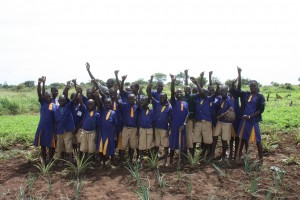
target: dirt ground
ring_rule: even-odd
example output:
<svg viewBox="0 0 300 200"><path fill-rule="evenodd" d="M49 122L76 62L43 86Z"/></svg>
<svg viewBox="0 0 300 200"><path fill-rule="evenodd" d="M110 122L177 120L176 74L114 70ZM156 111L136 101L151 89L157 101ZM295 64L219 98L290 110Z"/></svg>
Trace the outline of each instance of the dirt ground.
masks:
<svg viewBox="0 0 300 200"><path fill-rule="evenodd" d="M81 176L81 185L74 175L66 166L59 166L55 164L48 175L42 175L36 166L40 162L38 158L31 162L26 156L26 152L33 151L31 147L24 149L24 145L18 145L10 148L6 151L0 151L0 199L76 199L76 188L80 188L77 199L139 199L137 192L141 191L142 186L149 187L150 199L253 199L300 199L300 150L300 145L295 143L294 139L288 134L280 134L280 140L277 147L268 153L265 153L263 166L259 169L253 169L246 173L244 164L239 164L217 161L213 163L201 162L193 169L188 165L182 166L180 170L165 166L162 160L157 170L148 170L144 165L140 172L141 180L139 184L125 167L116 167L116 168L96 166L89 167L85 173ZM250 151L250 162L255 161L257 152L255 144L251 144ZM160 186L157 176L158 172L163 178ZM278 167L277 170L273 167Z"/></svg>

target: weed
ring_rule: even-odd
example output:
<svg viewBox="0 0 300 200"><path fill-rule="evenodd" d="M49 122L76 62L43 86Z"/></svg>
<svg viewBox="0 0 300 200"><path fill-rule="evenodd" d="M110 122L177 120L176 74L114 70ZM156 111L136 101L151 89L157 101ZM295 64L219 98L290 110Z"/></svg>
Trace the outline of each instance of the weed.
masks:
<svg viewBox="0 0 300 200"><path fill-rule="evenodd" d="M45 164L42 158L40 158L41 161L42 162L37 165L33 165L38 168L41 174L44 175L49 174L49 172L53 165L55 161L56 160L51 160L47 165Z"/></svg>
<svg viewBox="0 0 300 200"><path fill-rule="evenodd" d="M221 177L225 176L225 174L224 170L223 170L219 167L213 163L211 163L214 168L215 168L219 175L219 176L223 176Z"/></svg>
<svg viewBox="0 0 300 200"><path fill-rule="evenodd" d="M258 188L258 179L259 179L256 173L255 173L254 177L251 183L251 189L250 187L251 194L253 194L257 192Z"/></svg>
<svg viewBox="0 0 300 200"><path fill-rule="evenodd" d="M79 198L79 194L81 190L82 186L82 179L77 178L76 186L75 193L75 200L78 200Z"/></svg>
<svg viewBox="0 0 300 200"><path fill-rule="evenodd" d="M287 165L291 165L296 164L294 165L299 165L299 164L296 159L296 156L291 156L286 159L281 160L281 162Z"/></svg>
<svg viewBox="0 0 300 200"><path fill-rule="evenodd" d="M141 180L140 173L141 167L140 163L136 162L135 165L133 165L129 164L127 168L126 166L126 168L137 182L137 184L139 184Z"/></svg>
<svg viewBox="0 0 300 200"><path fill-rule="evenodd" d="M0 139L0 150L7 150L9 145L11 144L9 142L6 138L2 137Z"/></svg>
<svg viewBox="0 0 300 200"><path fill-rule="evenodd" d="M165 174L164 174L161 176L158 168L157 170L157 178L158 184L160 188L165 188L166 186L167 185L165 180L164 179Z"/></svg>
<svg viewBox="0 0 300 200"><path fill-rule="evenodd" d="M187 185L188 192L188 196L189 194L190 199L192 199L192 193L193 185L192 181L192 177L190 174L189 178L188 187Z"/></svg>
<svg viewBox="0 0 300 200"><path fill-rule="evenodd" d="M147 163L146 164L148 167L149 168L153 170L153 169L157 169L158 165L159 157L158 159L158 154L157 154L150 152L150 158L149 156L146 160Z"/></svg>
<svg viewBox="0 0 300 200"><path fill-rule="evenodd" d="M297 135L297 132L295 135L295 140L298 145L300 142L300 129Z"/></svg>
<svg viewBox="0 0 300 200"><path fill-rule="evenodd" d="M79 153L75 153L75 155L76 163L73 163L67 160L62 160L65 161L69 169L74 172L76 178L79 178L80 176L93 162L89 160L94 156L93 154L87 158L85 158L86 156L85 152L81 158L80 157Z"/></svg>
<svg viewBox="0 0 300 200"><path fill-rule="evenodd" d="M199 163L200 159L201 152L199 152L195 153L195 154L193 157L190 153L187 157L187 158L191 167L193 168L197 167L198 163Z"/></svg>
<svg viewBox="0 0 300 200"><path fill-rule="evenodd" d="M20 200L24 200L25 198L25 189L22 184L19 189L19 193L16 195L16 199Z"/></svg>
<svg viewBox="0 0 300 200"><path fill-rule="evenodd" d="M36 160L37 160L38 156L38 152L36 151L24 151L23 154L24 158L26 159L27 163L30 163Z"/></svg>
<svg viewBox="0 0 300 200"><path fill-rule="evenodd" d="M141 183L138 188L139 189L135 191L137 195L138 195L141 200L149 200L150 198L150 182L148 178L146 179L148 183L147 182L147 186L145 182L146 181L141 181Z"/></svg>

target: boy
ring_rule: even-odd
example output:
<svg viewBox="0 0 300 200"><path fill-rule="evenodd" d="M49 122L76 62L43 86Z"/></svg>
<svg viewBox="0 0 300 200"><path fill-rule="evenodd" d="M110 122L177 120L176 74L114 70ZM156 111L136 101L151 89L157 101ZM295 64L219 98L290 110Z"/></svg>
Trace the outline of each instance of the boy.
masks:
<svg viewBox="0 0 300 200"><path fill-rule="evenodd" d="M178 89L177 89L175 94L175 83L176 79L175 76L170 74L171 80L171 98L170 102L172 106L171 123L171 128L169 141L170 155L170 165L174 164L173 163L174 154L176 149L182 150L185 156L186 156L186 123L189 115L188 106L187 102L183 101L182 100L183 95L182 94L182 90ZM184 157L183 155L183 159L184 161Z"/></svg>
<svg viewBox="0 0 300 200"><path fill-rule="evenodd" d="M96 111L95 102L92 98L87 101L87 106L83 104L82 99L81 97L80 99L80 103L83 108L84 114L84 116L82 122L82 131L80 135L80 143L81 141L80 150L83 153L89 153L89 157L92 154L96 151L96 140L97 142L96 134L99 130L100 114ZM78 90L80 97L81 95L80 91L82 91L79 87Z"/></svg>

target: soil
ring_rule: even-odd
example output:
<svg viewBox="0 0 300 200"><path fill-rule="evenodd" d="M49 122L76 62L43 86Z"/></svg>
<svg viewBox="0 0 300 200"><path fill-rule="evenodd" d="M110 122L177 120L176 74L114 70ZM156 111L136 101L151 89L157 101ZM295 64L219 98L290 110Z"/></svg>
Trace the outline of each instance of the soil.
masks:
<svg viewBox="0 0 300 200"><path fill-rule="evenodd" d="M38 151L30 147L28 149L23 145L14 146L5 151L0 151L0 199L117 199L140 199L137 193L144 186L145 188L149 187L150 199L238 199L300 199L300 157L299 155L300 145L295 143L294 138L289 134L280 134L280 140L277 147L264 155L264 161L262 167L252 169L246 173L244 164L236 164L232 162L228 162L216 161L212 163L205 162L201 162L194 167L187 165L182 166L180 169L176 169L176 165L172 167L163 165L165 164L161 160L157 171L148 169L144 164L139 175L142 177L140 183L135 180L126 167L114 167L91 166L77 179L74 174L66 166L59 166L56 162L52 167L49 174L42 175L36 166L41 162L38 158L32 161L25 154L31 151ZM255 144L250 144L250 163L255 163L257 152ZM163 178L163 183L160 187L157 177L158 172ZM78 196L76 194L76 187L80 188Z"/></svg>

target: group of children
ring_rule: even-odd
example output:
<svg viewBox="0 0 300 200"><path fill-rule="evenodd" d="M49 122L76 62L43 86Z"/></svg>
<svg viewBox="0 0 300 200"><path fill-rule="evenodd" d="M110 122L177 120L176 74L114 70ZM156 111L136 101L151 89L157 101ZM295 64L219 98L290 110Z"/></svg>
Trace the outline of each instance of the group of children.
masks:
<svg viewBox="0 0 300 200"><path fill-rule="evenodd" d="M165 159L166 164L173 165L175 150L179 151L184 162L187 155L194 156L197 143L202 149L201 157L208 159L227 159L228 141L230 141L229 159L240 160L243 147L248 151L249 141L256 141L260 161L262 162L263 156L259 125L265 104L264 96L259 93L257 81L250 81L250 92L241 91L241 69L238 67L238 78L232 82L230 88L217 84L217 89L213 86L211 80L212 72L209 73L209 85L207 89L203 89L203 82L204 72L201 73L199 82L193 77L189 78L195 86L192 90L188 84L188 70L185 70L185 83L184 90L175 89L176 76L171 75L171 96L169 100L164 90L163 82L156 83L156 90L152 89L152 76L146 89L146 94L142 94L138 83L130 84L130 90L124 90L124 84L127 76L122 76L121 83L118 76L119 71L115 70L115 79L108 79L106 87L97 82L90 70L90 66L87 62L86 68L93 82L93 88L86 91L86 96L82 94L82 90L76 83L76 79L72 80L76 91L68 99L68 92L71 86L69 81L63 93L59 98L57 88L51 88L51 93L45 91L45 85L46 77L39 78L37 91L41 106L40 113L40 120L35 137L34 146L41 146L42 159L46 163L53 159L55 151L63 158L73 162L73 153L78 151L78 155L85 153L92 155L97 152L104 166L109 155L112 165L116 164L114 157L117 149L121 163L125 161L125 153L128 149L129 162L133 161L135 150L138 162L145 154L151 156L159 153L159 148L164 148L161 158ZM221 136L222 144L222 152L220 156L215 156L215 151L219 135ZM49 149L47 158L46 148ZM167 164L167 157L171 158Z"/></svg>

